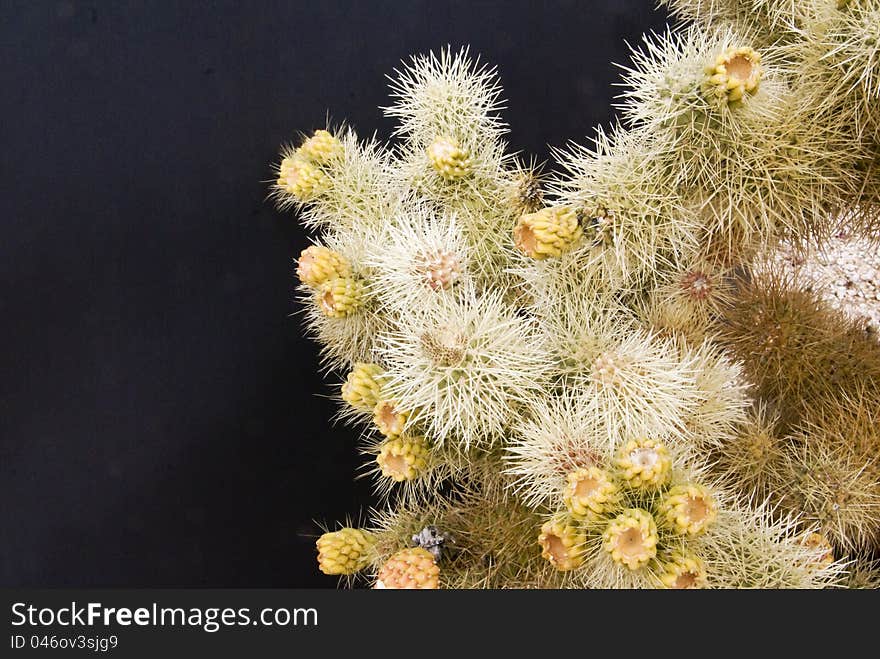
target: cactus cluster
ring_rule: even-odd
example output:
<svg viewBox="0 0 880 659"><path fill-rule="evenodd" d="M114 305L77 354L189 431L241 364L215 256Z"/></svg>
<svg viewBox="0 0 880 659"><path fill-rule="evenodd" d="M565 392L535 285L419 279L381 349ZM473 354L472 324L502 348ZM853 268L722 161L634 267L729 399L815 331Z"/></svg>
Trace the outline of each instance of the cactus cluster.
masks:
<svg viewBox="0 0 880 659"><path fill-rule="evenodd" d="M877 587L880 540L880 343L810 289L780 272L769 256L778 244L818 243L842 230L876 236L880 219L880 0L752 0L666 0L681 26L646 38L625 71L620 124L597 132L592 144L557 150L549 174L507 152L497 74L461 49L415 57L397 72L387 113L398 125L393 146L359 138L351 128L322 128L282 153L272 194L315 235L296 267L307 332L319 342L327 372L337 379L341 418L360 428L365 465L382 503L362 528L331 531L317 539L319 569L328 574L356 575L378 588L772 588Z"/></svg>

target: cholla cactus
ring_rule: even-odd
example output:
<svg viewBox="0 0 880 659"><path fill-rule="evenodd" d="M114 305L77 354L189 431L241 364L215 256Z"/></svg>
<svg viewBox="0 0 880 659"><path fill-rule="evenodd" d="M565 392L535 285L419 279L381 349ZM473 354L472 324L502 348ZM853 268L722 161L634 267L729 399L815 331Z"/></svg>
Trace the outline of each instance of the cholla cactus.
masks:
<svg viewBox="0 0 880 659"><path fill-rule="evenodd" d="M875 0L750 0L667 0L675 15L692 23L647 38L625 73L621 124L597 132L592 145L554 150L558 166L544 179L538 167L507 152L498 77L463 50L417 56L395 74L387 115L398 123L393 147L359 139L351 128L320 129L283 151L272 193L281 208L295 208L304 227L320 232L296 262L307 331L321 343L324 366L338 374L341 419L361 425L361 452L381 500L365 529L342 528L318 539L318 567L327 574L367 573L378 588L505 587L670 588L800 588L876 586L880 508L880 343L797 278L777 272L771 252L783 241L792 248L843 231L876 230L880 223L880 7Z"/></svg>
<svg viewBox="0 0 880 659"><path fill-rule="evenodd" d="M573 384L586 392L594 401L600 419L604 425L609 443L615 445L631 437L655 437L673 433L675 439L683 439L686 432L686 419L694 413L700 401L700 394L696 386L697 366L695 357L691 351L680 352L673 343L656 335L637 331L608 344L583 371L572 378Z"/></svg>
<svg viewBox="0 0 880 659"><path fill-rule="evenodd" d="M786 442L779 432L779 417L771 412L766 403L759 402L749 411L747 416L739 427L737 433L730 437L718 447L718 459L716 469L732 487L740 488L746 492L751 492L763 499L771 495L771 485L770 480L774 468L784 457Z"/></svg>
<svg viewBox="0 0 880 659"><path fill-rule="evenodd" d="M647 298L640 312L641 317L648 323L665 334L682 337L694 343L699 343L717 332L722 310L729 304L732 293L732 283L728 268L704 259L699 259L676 271L658 273L660 279Z"/></svg>
<svg viewBox="0 0 880 659"><path fill-rule="evenodd" d="M846 588L853 589L876 589L880 588L880 561L865 555L857 555L849 565L848 572L841 585Z"/></svg>
<svg viewBox="0 0 880 659"><path fill-rule="evenodd" d="M773 475L773 492L779 499L783 508L802 513L806 521L817 526L826 537L843 550L857 550L872 546L880 533L880 472L875 455L863 453L848 446L844 437L839 437L837 442L827 442L827 437L813 436L817 429L807 426L794 437Z"/></svg>
<svg viewBox="0 0 880 659"><path fill-rule="evenodd" d="M373 269L375 276L369 281L375 296L383 300L389 307L402 314L412 313L431 306L441 297L454 297L469 286L473 286L473 274L470 268L472 250L464 227L455 215L437 216L429 206L419 205L401 212L398 222L390 223L368 246L364 259L367 266Z"/></svg>
<svg viewBox="0 0 880 659"><path fill-rule="evenodd" d="M473 289L463 293L459 299L444 298L433 305L413 314L394 331L380 336L376 352L387 365L387 391L403 409L413 411L413 422L423 423L430 438L439 443L451 442L467 449L473 445L491 445L500 440L507 425L516 418L517 407L526 405L538 394L546 383L550 372L550 354L544 339L527 319L519 316L495 294L478 295Z"/></svg>
<svg viewBox="0 0 880 659"><path fill-rule="evenodd" d="M813 289L768 267L753 273L749 281L741 283L736 299L724 313L724 328L718 337L745 366L745 374L757 387L758 396L773 403L784 425L795 425L805 411L836 401L839 406L860 388L880 381L880 346L849 318L823 304Z"/></svg>
<svg viewBox="0 0 880 659"><path fill-rule="evenodd" d="M833 0L829 2L822 0L748 0L744 2L740 0L661 0L661 4L667 5L675 16L695 22L703 26L728 24L753 31L763 44L784 40L790 40L796 37L798 28L819 20L828 14L831 9L844 6L848 0Z"/></svg>

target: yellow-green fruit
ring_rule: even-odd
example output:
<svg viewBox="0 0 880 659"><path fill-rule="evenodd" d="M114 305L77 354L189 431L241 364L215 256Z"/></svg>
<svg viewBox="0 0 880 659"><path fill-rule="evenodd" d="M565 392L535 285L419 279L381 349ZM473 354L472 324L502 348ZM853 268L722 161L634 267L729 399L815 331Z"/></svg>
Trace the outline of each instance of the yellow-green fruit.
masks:
<svg viewBox="0 0 880 659"><path fill-rule="evenodd" d="M348 261L339 253L322 246L313 245L302 251L297 263L297 275L301 282L312 287L317 287L329 280L339 277L346 277L350 275L350 267Z"/></svg>
<svg viewBox="0 0 880 659"><path fill-rule="evenodd" d="M594 520L608 512L618 500L618 490L607 472L597 467L588 467L575 470L567 475L567 483L563 496L564 503L573 517L582 520Z"/></svg>
<svg viewBox="0 0 880 659"><path fill-rule="evenodd" d="M663 443L650 439L630 441L619 449L616 459L616 464L620 471L620 477L631 489L649 489L658 488L666 484L670 478L672 463L667 450Z"/></svg>
<svg viewBox="0 0 880 659"><path fill-rule="evenodd" d="M536 212L522 215L514 230L514 239L516 247L526 255L537 260L560 256L574 245L582 237L582 229L576 212L568 207L547 207Z"/></svg>
<svg viewBox="0 0 880 659"><path fill-rule="evenodd" d="M471 174L472 170L472 162L467 152L462 149L456 140L446 137L439 137L427 149L427 156L432 167L443 179L450 181L463 178Z"/></svg>
<svg viewBox="0 0 880 659"><path fill-rule="evenodd" d="M373 419L374 423L381 433L387 437L392 438L400 436L403 432L409 417L409 412L399 409L395 400L381 400L376 403L373 409L374 414Z"/></svg>
<svg viewBox="0 0 880 659"><path fill-rule="evenodd" d="M565 518L554 518L543 524L539 536L538 541L542 549L542 557L549 561L557 570L564 571L575 569L583 564L586 539L585 532Z"/></svg>
<svg viewBox="0 0 880 659"><path fill-rule="evenodd" d="M277 181L277 187L284 192L290 194L298 200L305 202L315 197L326 189L328 182L326 175L314 164L304 159L295 157L287 157L282 160Z"/></svg>
<svg viewBox="0 0 880 659"><path fill-rule="evenodd" d="M658 537L656 524L651 514L643 509L628 509L611 521L603 534L603 549L609 553L614 561L633 570L643 567L656 556Z"/></svg>
<svg viewBox="0 0 880 659"><path fill-rule="evenodd" d="M735 105L740 102L746 94L752 95L757 91L763 71L760 65L761 57L759 53L748 47L731 47L718 55L714 63L704 68L707 76L704 87L705 94L719 106Z"/></svg>
<svg viewBox="0 0 880 659"><path fill-rule="evenodd" d="M358 280L349 276L333 278L326 281L318 287L318 303L323 313L327 316L333 318L341 318L349 316L356 312L361 306L364 289L363 284Z"/></svg>
<svg viewBox="0 0 880 659"><path fill-rule="evenodd" d="M410 481L419 477L427 468L429 453L429 449L423 437L410 437L405 436L387 440L381 445L377 459L382 475L397 482Z"/></svg>
<svg viewBox="0 0 880 659"><path fill-rule="evenodd" d="M363 569L369 564L371 551L375 543L375 539L373 535L360 529L346 527L337 531L323 534L316 542L319 568L324 574L333 575L348 575L353 574Z"/></svg>
<svg viewBox="0 0 880 659"><path fill-rule="evenodd" d="M662 522L676 534L693 536L701 533L713 523L717 516L717 504L707 488L698 484L675 485L668 491L660 502L659 513Z"/></svg>
<svg viewBox="0 0 880 659"><path fill-rule="evenodd" d="M343 149L341 142L326 130L317 130L312 137L308 138L299 148L296 153L296 155L320 165L326 164L331 160L342 153Z"/></svg>
<svg viewBox="0 0 880 659"><path fill-rule="evenodd" d="M341 388L342 399L355 408L364 411L373 411L381 399L381 390L384 371L378 364L356 363L348 375L346 381Z"/></svg>
<svg viewBox="0 0 880 659"><path fill-rule="evenodd" d="M374 589L438 589L440 570L430 552L422 547L402 549L391 556L380 569Z"/></svg>
<svg viewBox="0 0 880 659"><path fill-rule="evenodd" d="M676 589L700 589L706 586L707 576L704 564L697 556L689 552L673 552L661 562L661 571L658 578L665 588Z"/></svg>

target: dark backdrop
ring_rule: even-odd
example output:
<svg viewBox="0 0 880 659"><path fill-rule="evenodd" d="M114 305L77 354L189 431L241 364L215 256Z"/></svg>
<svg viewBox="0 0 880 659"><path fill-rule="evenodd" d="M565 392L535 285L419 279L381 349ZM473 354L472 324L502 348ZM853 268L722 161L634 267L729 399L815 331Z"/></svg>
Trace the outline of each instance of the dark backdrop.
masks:
<svg viewBox="0 0 880 659"><path fill-rule="evenodd" d="M244 2L4 2L0 20L0 499L0 586L334 586L335 579L318 574L314 561L314 520L331 522L359 512L371 501L368 482L352 482L358 462L351 431L329 424L334 405L318 394L330 391L317 373L316 347L301 337L293 300L293 259L308 242L292 215L277 213L265 197L279 144L332 118L349 120L362 134L388 135L391 127L376 108L387 102L385 74L411 53L464 43L500 68L508 102L512 146L547 158L548 146L586 138L594 124L610 122L617 62L627 61L624 38L635 44L642 32L666 24L651 0L568 1Z"/></svg>

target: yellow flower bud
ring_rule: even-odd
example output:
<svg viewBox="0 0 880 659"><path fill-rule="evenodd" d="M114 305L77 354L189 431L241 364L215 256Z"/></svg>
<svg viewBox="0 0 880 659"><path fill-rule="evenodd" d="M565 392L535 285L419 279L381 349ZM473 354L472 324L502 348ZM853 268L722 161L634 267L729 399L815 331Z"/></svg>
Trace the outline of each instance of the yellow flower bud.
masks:
<svg viewBox="0 0 880 659"><path fill-rule="evenodd" d="M363 285L359 280L346 276L325 281L318 289L317 299L322 312L330 318L342 318L353 314L359 309L362 303Z"/></svg>
<svg viewBox="0 0 880 659"><path fill-rule="evenodd" d="M548 521L542 525L538 541L542 549L542 557L546 559L557 569L561 571L567 571L577 568L583 563L586 540L585 532L561 516Z"/></svg>
<svg viewBox="0 0 880 659"><path fill-rule="evenodd" d="M407 421L410 415L409 412L399 409L396 402L392 400L380 400L374 407L374 415L373 419L374 423L381 433L387 437L392 438L399 436L403 433Z"/></svg>
<svg viewBox="0 0 880 659"><path fill-rule="evenodd" d="M309 286L317 287L329 280L339 277L346 277L350 275L350 267L348 261L339 253L322 246L313 245L302 251L297 263L297 268L296 272L301 282Z"/></svg>
<svg viewBox="0 0 880 659"><path fill-rule="evenodd" d="M694 554L687 552L673 552L661 561L661 572L658 579L665 588L676 589L700 589L706 586L707 575L703 562Z"/></svg>
<svg viewBox="0 0 880 659"><path fill-rule="evenodd" d="M597 467L588 467L575 470L567 475L567 484L563 496L564 503L574 518L581 520L595 520L600 516L607 513L618 500L618 491L607 472Z"/></svg>
<svg viewBox="0 0 880 659"><path fill-rule="evenodd" d="M427 156L432 167L442 178L449 181L463 178L471 174L472 164L469 155L462 149L457 141L451 138L439 137L427 149Z"/></svg>
<svg viewBox="0 0 880 659"><path fill-rule="evenodd" d="M732 47L717 56L715 62L705 68L706 78L704 85L704 93L720 107L735 105L741 101L746 94L756 94L763 71L760 65L761 57L759 53L748 47Z"/></svg>
<svg viewBox="0 0 880 659"><path fill-rule="evenodd" d="M319 569L325 574L332 575L348 575L353 574L363 569L369 564L371 551L375 543L375 539L373 535L360 529L346 527L337 531L323 534L317 541Z"/></svg>
<svg viewBox="0 0 880 659"><path fill-rule="evenodd" d="M326 189L328 182L326 175L312 163L304 159L293 157L287 157L282 160L277 181L277 187L284 192L293 196L299 201L305 202L315 197Z"/></svg>
<svg viewBox="0 0 880 659"><path fill-rule="evenodd" d="M537 260L559 256L570 248L581 238L582 229L576 212L567 207L547 207L536 212L522 215L514 230L514 239L516 247L526 255Z"/></svg>
<svg viewBox="0 0 880 659"><path fill-rule="evenodd" d="M376 460L383 476L398 482L415 480L424 472L428 465L429 449L424 438L403 436L383 442Z"/></svg>
<svg viewBox="0 0 880 659"><path fill-rule="evenodd" d="M430 552L422 547L402 549L391 556L380 569L374 589L438 589L440 570Z"/></svg>
<svg viewBox="0 0 880 659"><path fill-rule="evenodd" d="M340 141L326 130L317 130L312 137L308 138L299 148L296 153L296 155L320 165L327 164L331 160L343 152L343 147Z"/></svg>
<svg viewBox="0 0 880 659"><path fill-rule="evenodd" d="M616 464L620 471L620 478L632 489L646 489L659 488L667 483L671 474L672 462L664 445L660 442L650 439L645 439L637 441L630 441L619 449L616 458Z"/></svg>
<svg viewBox="0 0 880 659"><path fill-rule="evenodd" d="M657 528L652 515L643 509L628 509L611 521L603 534L603 549L609 553L614 561L633 570L639 569L649 562L656 556L658 539Z"/></svg>
<svg viewBox="0 0 880 659"><path fill-rule="evenodd" d="M717 516L717 505L714 499L706 487L696 484L686 484L672 487L661 500L658 513L662 522L675 533L692 536L701 533L713 523Z"/></svg>
<svg viewBox="0 0 880 659"><path fill-rule="evenodd" d="M346 381L341 388L342 398L354 408L364 411L372 411L381 399L381 387L384 370L376 364L357 363L347 377Z"/></svg>

